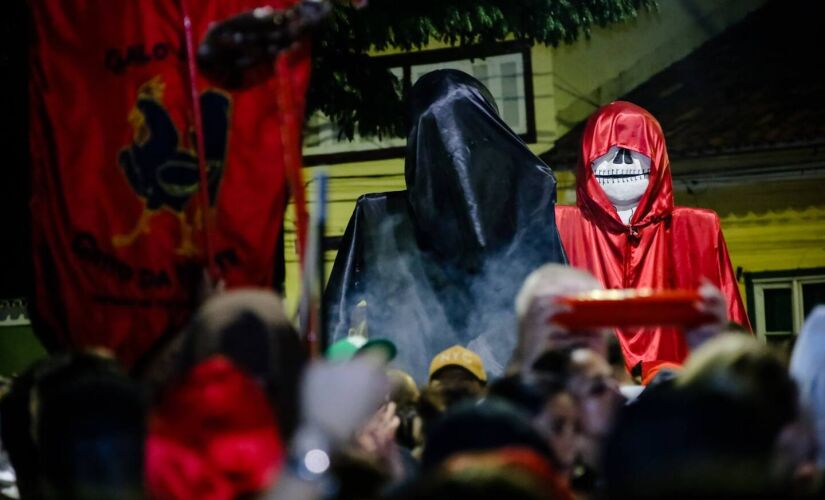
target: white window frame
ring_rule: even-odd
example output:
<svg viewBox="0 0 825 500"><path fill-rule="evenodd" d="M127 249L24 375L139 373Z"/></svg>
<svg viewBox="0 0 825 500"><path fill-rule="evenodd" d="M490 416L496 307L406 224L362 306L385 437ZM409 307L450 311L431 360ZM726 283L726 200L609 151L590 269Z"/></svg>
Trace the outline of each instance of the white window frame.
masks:
<svg viewBox="0 0 825 500"><path fill-rule="evenodd" d="M796 276L765 278L757 278L753 279L754 326L759 337L766 339L775 336L797 335L804 322L804 309L802 289L803 285L825 283L825 275L801 275ZM793 332L767 332L765 322L764 291L770 289L787 289L791 289L792 324Z"/></svg>
<svg viewBox="0 0 825 500"><path fill-rule="evenodd" d="M0 327L25 326L30 325L30 321L27 312L25 299L0 299Z"/></svg>
<svg viewBox="0 0 825 500"><path fill-rule="evenodd" d="M532 65L530 48L519 42L505 42L493 47L465 47L433 50L384 56L377 56L396 76L406 92L422 74L436 69L455 68L474 75L478 66L485 66L485 75L478 75L479 79L490 91L496 100L503 119L505 112L505 101L517 100L517 123L507 123L526 142L536 142L535 106L532 76ZM326 116L317 113L308 120L316 134L305 133L303 150L304 164L308 166L403 157L407 138L361 138L357 133L351 142L345 138L339 140L337 131ZM515 88L504 82L514 76L518 79ZM513 65L514 71L504 74L504 65Z"/></svg>

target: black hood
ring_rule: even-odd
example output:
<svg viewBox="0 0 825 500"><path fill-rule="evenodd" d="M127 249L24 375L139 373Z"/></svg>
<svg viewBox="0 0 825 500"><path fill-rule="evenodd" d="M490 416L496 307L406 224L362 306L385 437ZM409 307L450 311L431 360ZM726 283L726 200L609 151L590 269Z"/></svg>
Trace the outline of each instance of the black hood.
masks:
<svg viewBox="0 0 825 500"><path fill-rule="evenodd" d="M410 94L412 126L408 139L405 169L408 197L414 217L417 239L422 246L443 258L462 261L492 251L497 251L510 244L527 225L541 226L541 233L547 233L548 218L536 218L538 212L547 213L548 206L552 209L555 197L555 180L549 168L528 149L524 143L501 119L491 94L479 81L467 74L456 70L439 70L423 76L413 87Z"/></svg>
<svg viewBox="0 0 825 500"><path fill-rule="evenodd" d="M407 191L369 194L359 198L339 248L325 295L332 339L339 340L366 320L369 336L390 338L399 350L393 364L411 373L421 384L427 380L429 361L439 352L458 343L480 354L489 377L501 375L515 344L514 297L528 273L546 262L566 262L554 222L555 180L552 173L500 119L490 93L476 80L461 72L446 69L423 76L411 92L412 127L408 142L406 165Z"/></svg>

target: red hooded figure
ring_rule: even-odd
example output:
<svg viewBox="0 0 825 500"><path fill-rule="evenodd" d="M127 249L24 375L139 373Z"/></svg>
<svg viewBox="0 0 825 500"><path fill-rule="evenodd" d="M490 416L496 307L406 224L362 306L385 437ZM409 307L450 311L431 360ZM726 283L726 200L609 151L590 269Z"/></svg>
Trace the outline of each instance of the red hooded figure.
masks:
<svg viewBox="0 0 825 500"><path fill-rule="evenodd" d="M617 101L604 106L590 117L585 127L577 173L577 206L556 206L557 224L570 264L591 272L608 288L698 289L704 277L718 287L727 300L729 319L750 327L731 265L717 214L711 210L674 206L670 166L662 128L656 119L644 109L627 102ZM662 327L620 328L617 332L629 371L641 362L643 373L646 365L664 361L681 363L688 353L687 345L679 329Z"/></svg>

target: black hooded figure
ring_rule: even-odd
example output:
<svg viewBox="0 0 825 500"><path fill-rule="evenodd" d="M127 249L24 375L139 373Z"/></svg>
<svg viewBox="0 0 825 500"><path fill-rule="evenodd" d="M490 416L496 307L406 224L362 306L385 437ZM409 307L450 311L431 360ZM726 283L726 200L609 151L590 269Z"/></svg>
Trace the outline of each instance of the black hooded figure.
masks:
<svg viewBox="0 0 825 500"><path fill-rule="evenodd" d="M500 375L516 343L514 299L528 272L547 262L567 262L555 225L554 207L556 181L551 171L501 119L491 94L477 79L457 70L438 70L422 76L411 89L411 131L408 138L405 168L407 191L368 194L359 198L344 235L325 294L331 339L338 341L365 319L369 336L390 338L399 349L394 365L409 372L419 383L426 380L431 357L457 343L479 354L489 375Z"/></svg>

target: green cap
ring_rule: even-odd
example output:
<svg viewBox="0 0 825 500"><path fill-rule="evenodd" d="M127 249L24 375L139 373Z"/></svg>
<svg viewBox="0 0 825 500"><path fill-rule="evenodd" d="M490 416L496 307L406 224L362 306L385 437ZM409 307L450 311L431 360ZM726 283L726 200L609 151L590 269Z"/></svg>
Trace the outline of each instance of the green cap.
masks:
<svg viewBox="0 0 825 500"><path fill-rule="evenodd" d="M368 339L362 336L356 335L349 336L336 342L329 346L326 352L327 359L334 361L342 361L350 359L357 355L367 354L371 354L375 353L384 357L386 362L392 361L397 353L397 348L390 340L383 338Z"/></svg>
<svg viewBox="0 0 825 500"><path fill-rule="evenodd" d="M384 361L388 363L394 359L397 353L397 347L389 339L383 338L375 338L367 341L364 345L360 347L356 353L356 355L370 355L375 354L384 357Z"/></svg>

